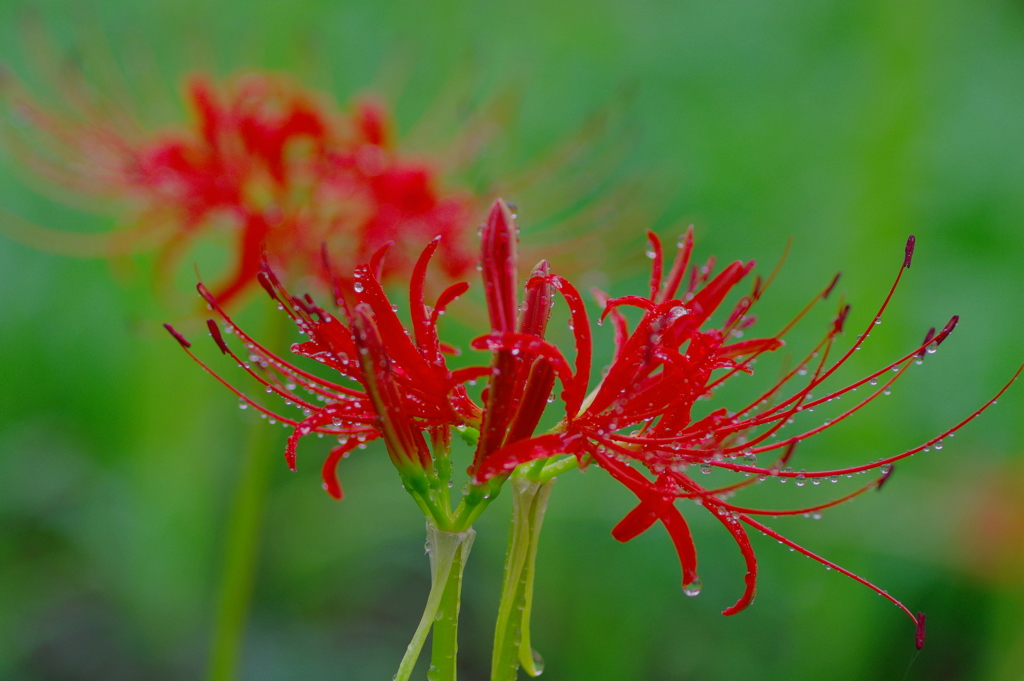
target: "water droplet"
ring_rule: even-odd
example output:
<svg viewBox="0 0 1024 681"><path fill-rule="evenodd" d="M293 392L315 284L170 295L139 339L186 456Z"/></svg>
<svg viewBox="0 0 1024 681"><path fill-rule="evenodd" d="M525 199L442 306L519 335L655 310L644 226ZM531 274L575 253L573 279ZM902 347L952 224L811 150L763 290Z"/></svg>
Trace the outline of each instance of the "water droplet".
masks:
<svg viewBox="0 0 1024 681"><path fill-rule="evenodd" d="M699 577L695 577L692 581L683 586L684 594L690 597L694 597L700 594L702 587L701 581Z"/></svg>
<svg viewBox="0 0 1024 681"><path fill-rule="evenodd" d="M688 311L684 306L676 306L670 309L668 315L668 321L673 321L689 313Z"/></svg>
<svg viewBox="0 0 1024 681"><path fill-rule="evenodd" d="M356 281L353 285L354 290L358 293L363 292L364 290L364 285L362 282Z"/></svg>
<svg viewBox="0 0 1024 681"><path fill-rule="evenodd" d="M538 651L531 649L531 655L533 662L534 672L533 676L538 676L542 674L545 667L545 663L543 658Z"/></svg>

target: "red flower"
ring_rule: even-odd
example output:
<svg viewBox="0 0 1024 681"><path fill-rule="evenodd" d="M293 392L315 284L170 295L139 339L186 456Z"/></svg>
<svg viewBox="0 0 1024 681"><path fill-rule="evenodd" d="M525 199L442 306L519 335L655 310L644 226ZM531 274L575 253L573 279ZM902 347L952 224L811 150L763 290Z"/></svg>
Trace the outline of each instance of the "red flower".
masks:
<svg viewBox="0 0 1024 681"><path fill-rule="evenodd" d="M817 471L793 471L788 465L796 444L840 422L885 393L913 362L932 352L950 335L958 320L955 316L938 332L930 329L922 344L894 362L845 387L827 389L824 396L811 397L857 350L880 319L905 269L910 267L915 238L909 238L901 271L870 326L838 360L830 361L836 339L842 331L850 306L841 307L826 336L801 363L765 392L744 405L717 408L699 418L693 414L697 401L712 398L714 390L740 373L753 373L753 360L782 346L782 337L817 301L826 299L837 281L833 280L790 324L772 336L734 342L754 321L749 311L770 283L756 278L752 291L735 302L721 328L708 328L708 321L735 286L751 272L754 263L733 262L712 278L713 260L703 267L688 268L694 240L690 231L681 239L675 261L663 279L662 245L649 231L653 264L649 295L610 299L599 293L604 318L612 318L616 336L616 355L597 388L587 390L591 369L591 332L580 294L569 282L555 275L536 276L527 287L553 286L569 304L576 343L575 371L557 349L517 336L496 325L485 344L498 355L519 351L519 357L549 363L562 380L565 418L551 433L512 441L476 460L471 471L479 484L523 465L561 453L574 455L582 466L593 460L638 497L640 504L612 530L617 540L628 541L661 520L672 538L682 565L684 591L691 596L700 592L696 553L687 523L673 502L689 498L710 511L735 539L747 564L745 593L723 613L730 616L746 608L755 596L757 563L746 529L754 528L873 589L900 607L918 624L917 646L924 644L924 615L916 616L882 589L787 539L758 520L758 516L815 514L883 485L897 461L936 446L996 401L998 395L958 424L916 448L859 466ZM797 485L877 470L879 476L865 486L829 502L791 510L745 508L729 501L734 492L770 477L795 480ZM796 416L862 388L869 387L870 394L832 420L794 435L783 436L780 432ZM701 486L688 472L695 467L705 473L717 468L746 474L747 479L722 487ZM632 333L618 307L637 306L644 315Z"/></svg>
<svg viewBox="0 0 1024 681"><path fill-rule="evenodd" d="M12 150L45 180L87 196L128 202L134 207L136 228L117 236L117 243L158 240L162 268L170 268L193 239L225 225L235 233L231 271L217 290L217 298L225 304L249 288L260 268L264 248L274 266L297 272L316 272L324 244L344 271L350 271L389 241L416 242L436 234L444 235L444 272L456 278L471 265L471 255L459 249L470 206L466 196L441 193L435 171L429 165L407 159L396 151L386 113L379 104L367 101L357 104L352 112L341 112L315 95L276 77L252 74L219 87L200 77L189 82L188 99L196 117L190 129L153 135L139 131L136 124L85 105L70 115L46 110L8 79L6 89L18 115L31 125L8 136ZM383 275L408 270L415 258L415 253L398 248Z"/></svg>
<svg viewBox="0 0 1024 681"><path fill-rule="evenodd" d="M216 296L200 283L199 292L222 321L227 332L246 346L241 355L230 347L217 321L208 320L209 331L219 348L269 391L302 410L302 416L291 417L267 408L229 384L191 352L191 344L168 324L167 328L192 357L243 400L241 404L294 428L285 452L288 465L294 470L298 439L314 432L339 438L339 444L329 454L323 468L324 486L335 498L342 496L335 474L336 463L354 449L381 438L411 494L439 524L470 523L503 480L472 485L466 495L466 514L451 516L445 506L451 467L448 456L452 428L480 432L476 461L514 441L532 436L558 372L568 381L568 365L554 365L533 355L555 357L559 351L542 341L552 301L551 287L541 280L548 274L547 263L540 263L521 310L518 301L515 266L516 225L508 205L497 201L483 230L482 269L489 310L495 329L505 329L520 345L496 352L493 365L450 370L444 356L456 350L440 341L437 325L447 306L467 290L468 283L453 284L443 291L432 307L425 303L424 288L429 263L442 241L440 236L431 241L414 265L409 296L411 325L405 327L379 281L388 245L378 251L347 280L332 276L340 315L335 315L316 305L310 296L293 296L285 290L269 266L264 263L257 280L310 340L292 346L293 353L321 363L360 385L359 389L330 381L273 354L235 324ZM465 383L490 376L481 407L471 400Z"/></svg>
<svg viewBox="0 0 1024 681"><path fill-rule="evenodd" d="M649 232L653 265L649 295L611 299L598 294L616 335L616 354L598 387L589 390L593 341L583 300L576 288L542 261L534 270L519 304L515 221L508 205L498 201L482 230L481 269L491 331L472 341L472 347L492 352L490 366L449 370L437 329L439 314L469 286L461 283L445 289L432 309L423 303L427 263L440 242L435 238L416 262L410 289L411 332L399 320L379 283L385 248L348 281L336 280L337 300L344 322L314 304L311 298L289 296L266 265L259 274L260 282L311 340L292 347L293 352L322 363L360 384L361 390L326 381L273 355L238 328L202 284L200 291L233 334L248 348L248 361L229 348L215 321L208 324L218 346L268 389L302 409L303 418L282 417L232 388L246 403L294 428L285 454L293 468L298 438L314 432L340 437L324 466L325 485L334 496L341 497L333 471L338 459L362 442L381 437L407 486L428 513L439 519L437 489L445 489L451 465L446 456L452 428L480 430L466 497L472 504L491 497L514 469L524 465L541 477L568 464L595 462L636 495L640 503L613 530L613 537L627 542L660 520L671 535L682 565L684 591L691 596L700 592L696 553L688 526L675 501L693 499L711 513L735 539L747 564L744 594L723 614L733 615L749 605L755 593L757 564L747 532L752 527L867 586L899 606L918 624L917 645L923 644L924 620L878 587L781 536L756 517L818 513L885 484L894 462L935 447L991 405L1010 385L966 419L916 448L859 466L815 471L793 471L788 465L797 444L843 420L888 391L910 366L938 347L955 328L957 316L901 358L851 384L811 397L855 353L884 312L914 252L912 236L894 284L871 324L836 361L829 360L850 308L842 306L823 340L792 371L748 403L695 416L695 405L732 377L751 372L755 358L782 347L784 335L836 286L835 279L780 331L768 337L733 341L754 323L750 311L772 281L755 280L752 290L733 305L719 329L707 322L754 264L734 262L712 277L713 262L691 269L692 231L683 236L673 264L664 276L660 240ZM770 476L802 484L877 470L875 480L832 501L790 511L746 508L728 501L734 493ZM870 394L830 421L790 436L780 432L794 417L867 386ZM573 365L544 337L555 293L567 302L576 345ZM534 435L557 378L565 417L547 433ZM717 468L748 476L721 488L701 485L688 473L695 467L705 473ZM481 407L471 400L466 383L487 376ZM632 332L619 307L638 306L644 315ZM168 327L187 350L189 342Z"/></svg>
<svg viewBox="0 0 1024 681"><path fill-rule="evenodd" d="M219 348L268 390L300 409L304 416L292 418L265 407L226 382L204 363L195 359L242 399L242 406L251 406L266 416L295 428L285 449L288 466L294 470L298 438L315 432L338 437L339 445L332 450L323 468L324 487L338 499L342 492L334 473L335 464L352 450L380 437L384 439L394 464L404 476L420 476L431 469L431 457L422 433L426 432L447 440L449 426L479 426L480 412L463 385L468 372L448 370L443 353L453 350L440 342L437 332L438 317L469 287L464 282L450 286L440 296L432 308L425 304L423 286L429 261L441 242L435 237L415 265L411 289L413 333L407 332L380 284L380 272L387 245L375 254L371 264L357 267L345 297L336 299L346 321L316 305L310 296L290 296L266 263L258 274L258 282L295 322L299 330L310 339L292 346L292 353L317 361L362 386L361 390L322 378L274 355L236 325L218 300L202 283L198 287L201 295L222 320L226 330L246 346L245 358L230 348L216 321L208 320L208 328ZM193 357L190 343L168 325L164 325Z"/></svg>

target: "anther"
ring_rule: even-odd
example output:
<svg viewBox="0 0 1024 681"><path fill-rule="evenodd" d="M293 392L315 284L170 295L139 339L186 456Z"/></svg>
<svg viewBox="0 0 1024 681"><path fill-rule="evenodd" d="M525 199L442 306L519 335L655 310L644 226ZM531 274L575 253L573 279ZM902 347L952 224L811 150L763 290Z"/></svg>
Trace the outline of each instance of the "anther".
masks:
<svg viewBox="0 0 1024 681"><path fill-rule="evenodd" d="M838 334L842 333L844 324L850 310L850 305L848 304L841 309L834 322L834 332Z"/></svg>
<svg viewBox="0 0 1024 681"><path fill-rule="evenodd" d="M229 350L222 336L220 329L215 320L211 319L207 319L207 325L211 335L223 354L229 354Z"/></svg>
<svg viewBox="0 0 1024 681"><path fill-rule="evenodd" d="M191 343L187 339L174 329L172 325L168 323L162 324L166 330L182 345L182 347L187 349L191 347Z"/></svg>
<svg viewBox="0 0 1024 681"><path fill-rule="evenodd" d="M916 354L917 358L923 358L926 352L927 345L932 342L935 337L935 333L936 331L935 327L931 327L926 334L924 339L921 344L921 350Z"/></svg>
<svg viewBox="0 0 1024 681"><path fill-rule="evenodd" d="M914 251L916 240L915 236L911 235L907 241L905 249L905 258L903 268L910 268Z"/></svg>
<svg viewBox="0 0 1024 681"><path fill-rule="evenodd" d="M281 302L273 286L273 284L268 274L262 271L257 274L257 281L269 295L273 299Z"/></svg>
<svg viewBox="0 0 1024 681"><path fill-rule="evenodd" d="M886 483L893 473L894 467L890 465L885 471L884 469L883 475L879 479L877 483L876 490L880 491L885 483Z"/></svg>
<svg viewBox="0 0 1024 681"><path fill-rule="evenodd" d="M821 299L823 300L827 299L838 283L841 276L841 272L837 272L833 279L829 285L822 294Z"/></svg>
<svg viewBox="0 0 1024 681"><path fill-rule="evenodd" d="M957 326L959 319L959 315L954 315L945 326L940 333L936 336L935 341L936 345L941 344L955 328Z"/></svg>

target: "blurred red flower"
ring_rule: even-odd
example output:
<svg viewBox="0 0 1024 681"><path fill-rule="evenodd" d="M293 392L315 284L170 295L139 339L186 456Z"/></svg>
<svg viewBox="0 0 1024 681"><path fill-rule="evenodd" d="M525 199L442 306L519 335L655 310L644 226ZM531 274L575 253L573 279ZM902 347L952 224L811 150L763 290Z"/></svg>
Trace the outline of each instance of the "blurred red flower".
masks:
<svg viewBox="0 0 1024 681"><path fill-rule="evenodd" d="M264 74L249 74L221 84L196 76L187 85L187 98L195 118L187 129L152 134L138 130L138 123L81 101L68 112L44 108L10 77L4 79L4 90L20 125L10 126L6 141L21 162L50 184L88 197L127 201L133 208L132 227L109 242L111 251L156 241L163 271L173 267L194 238L222 228L231 231L235 242L229 273L215 289L218 300L227 305L254 283L265 249L270 263L280 271L316 273L325 246L342 271L350 271L388 241L397 241L383 275L407 270L416 256L406 245L419 243L436 234L443 234L442 265L447 277L458 277L472 264L471 255L460 249L470 203L466 195L444 191L431 164L407 158L395 148L393 129L383 105L366 99L346 111L282 78Z"/></svg>

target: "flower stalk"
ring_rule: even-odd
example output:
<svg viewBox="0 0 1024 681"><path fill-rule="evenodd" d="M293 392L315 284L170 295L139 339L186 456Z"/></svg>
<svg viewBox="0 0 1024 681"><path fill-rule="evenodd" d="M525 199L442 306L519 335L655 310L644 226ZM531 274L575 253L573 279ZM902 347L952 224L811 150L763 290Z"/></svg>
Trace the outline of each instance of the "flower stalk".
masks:
<svg viewBox="0 0 1024 681"><path fill-rule="evenodd" d="M457 634L463 572L476 532L471 528L461 532L450 532L440 529L429 517L426 522L428 549L431 567L432 583L423 615L402 660L394 681L406 681L410 678L423 647L428 633L433 630L431 666L427 676L432 681L455 681L457 666Z"/></svg>
<svg viewBox="0 0 1024 681"><path fill-rule="evenodd" d="M538 676L543 670L543 661L531 647L530 628L536 559L539 536L554 479L542 482L523 476L514 475L510 481L513 498L513 511L494 641L491 681L515 681L520 666L531 676Z"/></svg>

